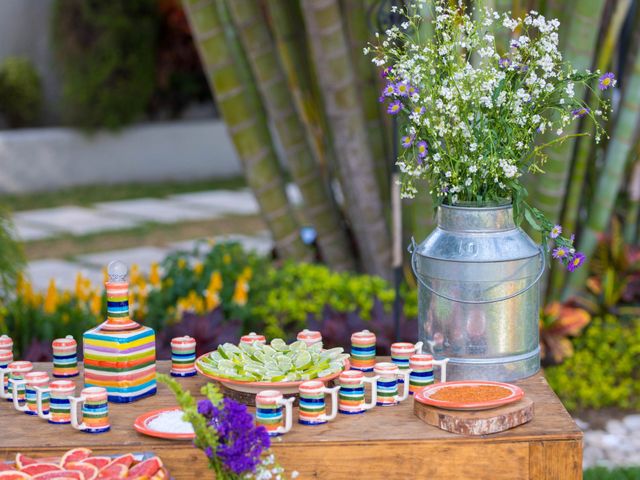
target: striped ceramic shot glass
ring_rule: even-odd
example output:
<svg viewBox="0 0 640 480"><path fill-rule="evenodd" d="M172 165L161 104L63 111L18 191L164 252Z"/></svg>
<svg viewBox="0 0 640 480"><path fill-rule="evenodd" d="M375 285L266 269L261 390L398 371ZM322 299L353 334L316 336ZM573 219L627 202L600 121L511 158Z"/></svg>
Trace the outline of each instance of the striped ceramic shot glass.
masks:
<svg viewBox="0 0 640 480"><path fill-rule="evenodd" d="M377 402L377 406L392 406L396 405L400 402L407 399L409 395L409 380L410 370L405 370L401 371L396 364L389 362L379 362L374 366L374 371L378 378L376 382ZM398 389L398 378L403 377L403 394L400 395Z"/></svg>
<svg viewBox="0 0 640 480"><path fill-rule="evenodd" d="M366 377L362 371L356 370L349 370L341 373L338 379L340 388L339 390L338 409L341 414L360 414L376 406L377 396L375 385L377 377ZM370 383L372 387L371 390L371 399L368 404L365 400L365 383Z"/></svg>
<svg viewBox="0 0 640 480"><path fill-rule="evenodd" d="M49 381L49 376L46 372L40 371L32 371L25 374L21 383L24 383L24 404L20 405L18 396L17 381L13 391L13 401L15 409L23 412L26 414L36 416L37 414L37 393L36 388L39 387L43 388L46 387ZM49 398L47 394L43 400L46 413L49 409Z"/></svg>
<svg viewBox="0 0 640 480"><path fill-rule="evenodd" d="M255 332L250 332L249 334L245 335L240 338L240 343L243 343L251 345L255 342L257 342L262 345L266 344L266 340L265 336L260 334L256 334Z"/></svg>
<svg viewBox="0 0 640 480"><path fill-rule="evenodd" d="M311 380L302 383L299 387L299 423L305 425L320 425L336 418L338 410L338 396L339 386L331 388L326 387L322 381L316 380ZM325 396L328 393L331 397L331 413L327 416Z"/></svg>
<svg viewBox="0 0 640 480"><path fill-rule="evenodd" d="M18 401L24 401L24 383L20 382L24 379L24 375L33 370L33 366L31 362L27 361L14 361L9 364L6 369L0 369L0 384L4 383L6 378L8 377L6 392L0 391L2 393L2 398L10 402L13 402L13 383L18 382L17 386Z"/></svg>
<svg viewBox="0 0 640 480"><path fill-rule="evenodd" d="M82 390L79 397L69 397L71 408L71 423L73 428L88 433L102 433L107 432L110 428L108 412L107 390L103 387L87 387ZM82 422L80 422L78 413L79 405L82 405Z"/></svg>
<svg viewBox="0 0 640 480"><path fill-rule="evenodd" d="M8 368L9 364L13 362L13 352L10 350L0 350L0 371L4 371ZM5 398L8 393L7 385L8 383L8 375L5 375L0 385L0 398Z"/></svg>
<svg viewBox="0 0 640 480"><path fill-rule="evenodd" d="M390 348L391 354L391 362L397 365L400 370L408 370L410 367L409 363L410 357L414 354L422 353L423 342L417 342L416 344L405 342L398 342L392 344ZM399 383L403 383L403 379L398 379Z"/></svg>
<svg viewBox="0 0 640 480"><path fill-rule="evenodd" d="M55 380L50 383L48 387L35 387L36 395L37 412L39 417L53 424L67 424L71 423L70 402L69 398L75 394L75 383L70 380ZM45 408L43 401L46 395L49 397L49 407Z"/></svg>
<svg viewBox="0 0 640 480"><path fill-rule="evenodd" d="M322 343L322 337L321 332L312 330L304 329L297 334L297 340L302 341L309 347L313 345L318 343Z"/></svg>
<svg viewBox="0 0 640 480"><path fill-rule="evenodd" d="M421 390L435 381L435 378L433 369L434 365L441 367L441 372L440 376L441 382L446 382L446 366L449 361L448 357L441 360L434 360L433 356L429 354L416 354L411 356L409 363L410 363L410 373L409 378L410 394L413 394Z"/></svg>
<svg viewBox="0 0 640 480"><path fill-rule="evenodd" d="M13 350L13 339L5 334L3 334L0 338L0 350L8 350L12 352Z"/></svg>
<svg viewBox="0 0 640 480"><path fill-rule="evenodd" d="M353 333L351 337L351 358L350 360L352 369L367 372L373 371L376 359L376 337L374 333L367 330Z"/></svg>
<svg viewBox="0 0 640 480"><path fill-rule="evenodd" d="M76 377L79 373L77 358L77 341L70 335L65 336L67 337L55 339L52 343L53 359L53 364L52 375L57 378Z"/></svg>
<svg viewBox="0 0 640 480"><path fill-rule="evenodd" d="M189 336L172 338L171 343L171 354L172 366L170 372L171 376L178 377L188 377L196 375L195 363L196 355L196 343L195 339Z"/></svg>
<svg viewBox="0 0 640 480"><path fill-rule="evenodd" d="M255 420L257 425L261 425L265 427L270 436L277 436L289 432L292 427L292 407L296 397L292 397L285 399L282 393L276 390L265 390L260 392L256 396L256 415Z"/></svg>

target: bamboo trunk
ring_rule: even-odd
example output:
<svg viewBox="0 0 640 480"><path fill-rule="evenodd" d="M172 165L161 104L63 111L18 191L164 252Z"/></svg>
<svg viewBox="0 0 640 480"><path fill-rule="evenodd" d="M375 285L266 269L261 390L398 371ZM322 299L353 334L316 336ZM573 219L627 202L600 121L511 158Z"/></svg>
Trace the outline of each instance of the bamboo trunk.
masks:
<svg viewBox="0 0 640 480"><path fill-rule="evenodd" d="M620 188L628 159L632 158L634 139L640 119L640 55L636 55L632 71L627 80L624 90L619 114L608 146L604 165L599 178L588 217L587 224L580 237L579 248L587 257L585 265L570 276L567 295L575 294L583 285L588 273L589 259L597 245L598 238L608 226Z"/></svg>
<svg viewBox="0 0 640 480"><path fill-rule="evenodd" d="M263 216L274 237L276 248L284 257L299 259L311 259L311 252L300 239L298 225L287 199L282 175L264 114L257 94L243 78L242 66L234 54L238 50L229 42L224 30L225 24L221 19L218 9L219 3L215 0L184 0L183 2L199 55L218 106L224 118L230 135L243 166L248 183L255 194Z"/></svg>
<svg viewBox="0 0 640 480"><path fill-rule="evenodd" d="M636 242L636 236L640 214L640 141L638 141L634 150L633 159L634 163L628 187L629 203L625 217L624 228L624 235L625 243L632 244Z"/></svg>
<svg viewBox="0 0 640 480"><path fill-rule="evenodd" d="M332 267L338 270L355 270L354 258L343 225L316 162L303 125L300 121L294 107L294 100L280 65L270 33L264 20L260 6L255 0L232 0L227 2L234 22L237 27L268 116L272 121L279 138L285 160L289 167L294 180L300 189L305 205L304 214L317 231L318 237L318 244L324 260Z"/></svg>
<svg viewBox="0 0 640 480"><path fill-rule="evenodd" d="M391 277L390 239L374 171L371 151L368 144L364 116L358 100L354 72L341 19L341 14L337 0L303 0L302 5L313 59L322 91L325 109L332 134L341 175L346 207L365 270L388 279Z"/></svg>

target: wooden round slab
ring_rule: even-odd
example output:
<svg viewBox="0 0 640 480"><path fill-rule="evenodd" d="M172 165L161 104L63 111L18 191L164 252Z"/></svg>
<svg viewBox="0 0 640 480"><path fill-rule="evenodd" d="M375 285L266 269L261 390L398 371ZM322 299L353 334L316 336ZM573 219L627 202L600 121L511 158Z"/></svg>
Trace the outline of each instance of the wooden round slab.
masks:
<svg viewBox="0 0 640 480"><path fill-rule="evenodd" d="M246 392L243 392L230 388L219 382L215 382L219 386L221 393L225 396L235 400L240 403L250 406L255 407L255 394ZM299 400L299 393L293 393L291 394L283 394L284 398L296 397L293 406L298 406ZM335 380L330 380L332 381L327 382L327 387L332 387L337 385Z"/></svg>
<svg viewBox="0 0 640 480"><path fill-rule="evenodd" d="M423 404L414 400L414 413L422 420L428 424L450 432L465 435L483 435L501 432L525 423L533 419L534 415L534 408L533 401L526 397L514 403L501 407L480 411L461 411L447 410Z"/></svg>

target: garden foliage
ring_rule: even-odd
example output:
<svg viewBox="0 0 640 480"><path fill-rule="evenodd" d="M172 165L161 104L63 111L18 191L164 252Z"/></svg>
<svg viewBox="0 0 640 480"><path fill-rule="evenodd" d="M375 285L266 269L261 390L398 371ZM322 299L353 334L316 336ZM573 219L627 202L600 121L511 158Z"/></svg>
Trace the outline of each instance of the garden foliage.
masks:
<svg viewBox="0 0 640 480"><path fill-rule="evenodd" d="M18 57L8 57L0 66L0 111L9 127L14 128L33 126L37 121L41 110L43 93L40 78L34 66L27 59Z"/></svg>

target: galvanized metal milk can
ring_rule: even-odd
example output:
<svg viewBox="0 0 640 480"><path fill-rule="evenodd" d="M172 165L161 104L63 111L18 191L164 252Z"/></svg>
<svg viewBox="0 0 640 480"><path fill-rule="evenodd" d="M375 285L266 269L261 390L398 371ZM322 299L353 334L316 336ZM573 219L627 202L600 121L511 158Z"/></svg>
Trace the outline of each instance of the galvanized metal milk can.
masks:
<svg viewBox="0 0 640 480"><path fill-rule="evenodd" d="M545 269L545 256L542 247L538 246L514 222L512 205L491 207L468 207L440 206L437 213L437 227L420 245L412 244L412 265L419 284L419 340L424 342L423 350L439 359L449 357L448 380L480 380L511 381L527 377L540 369L539 326L540 279Z"/></svg>

